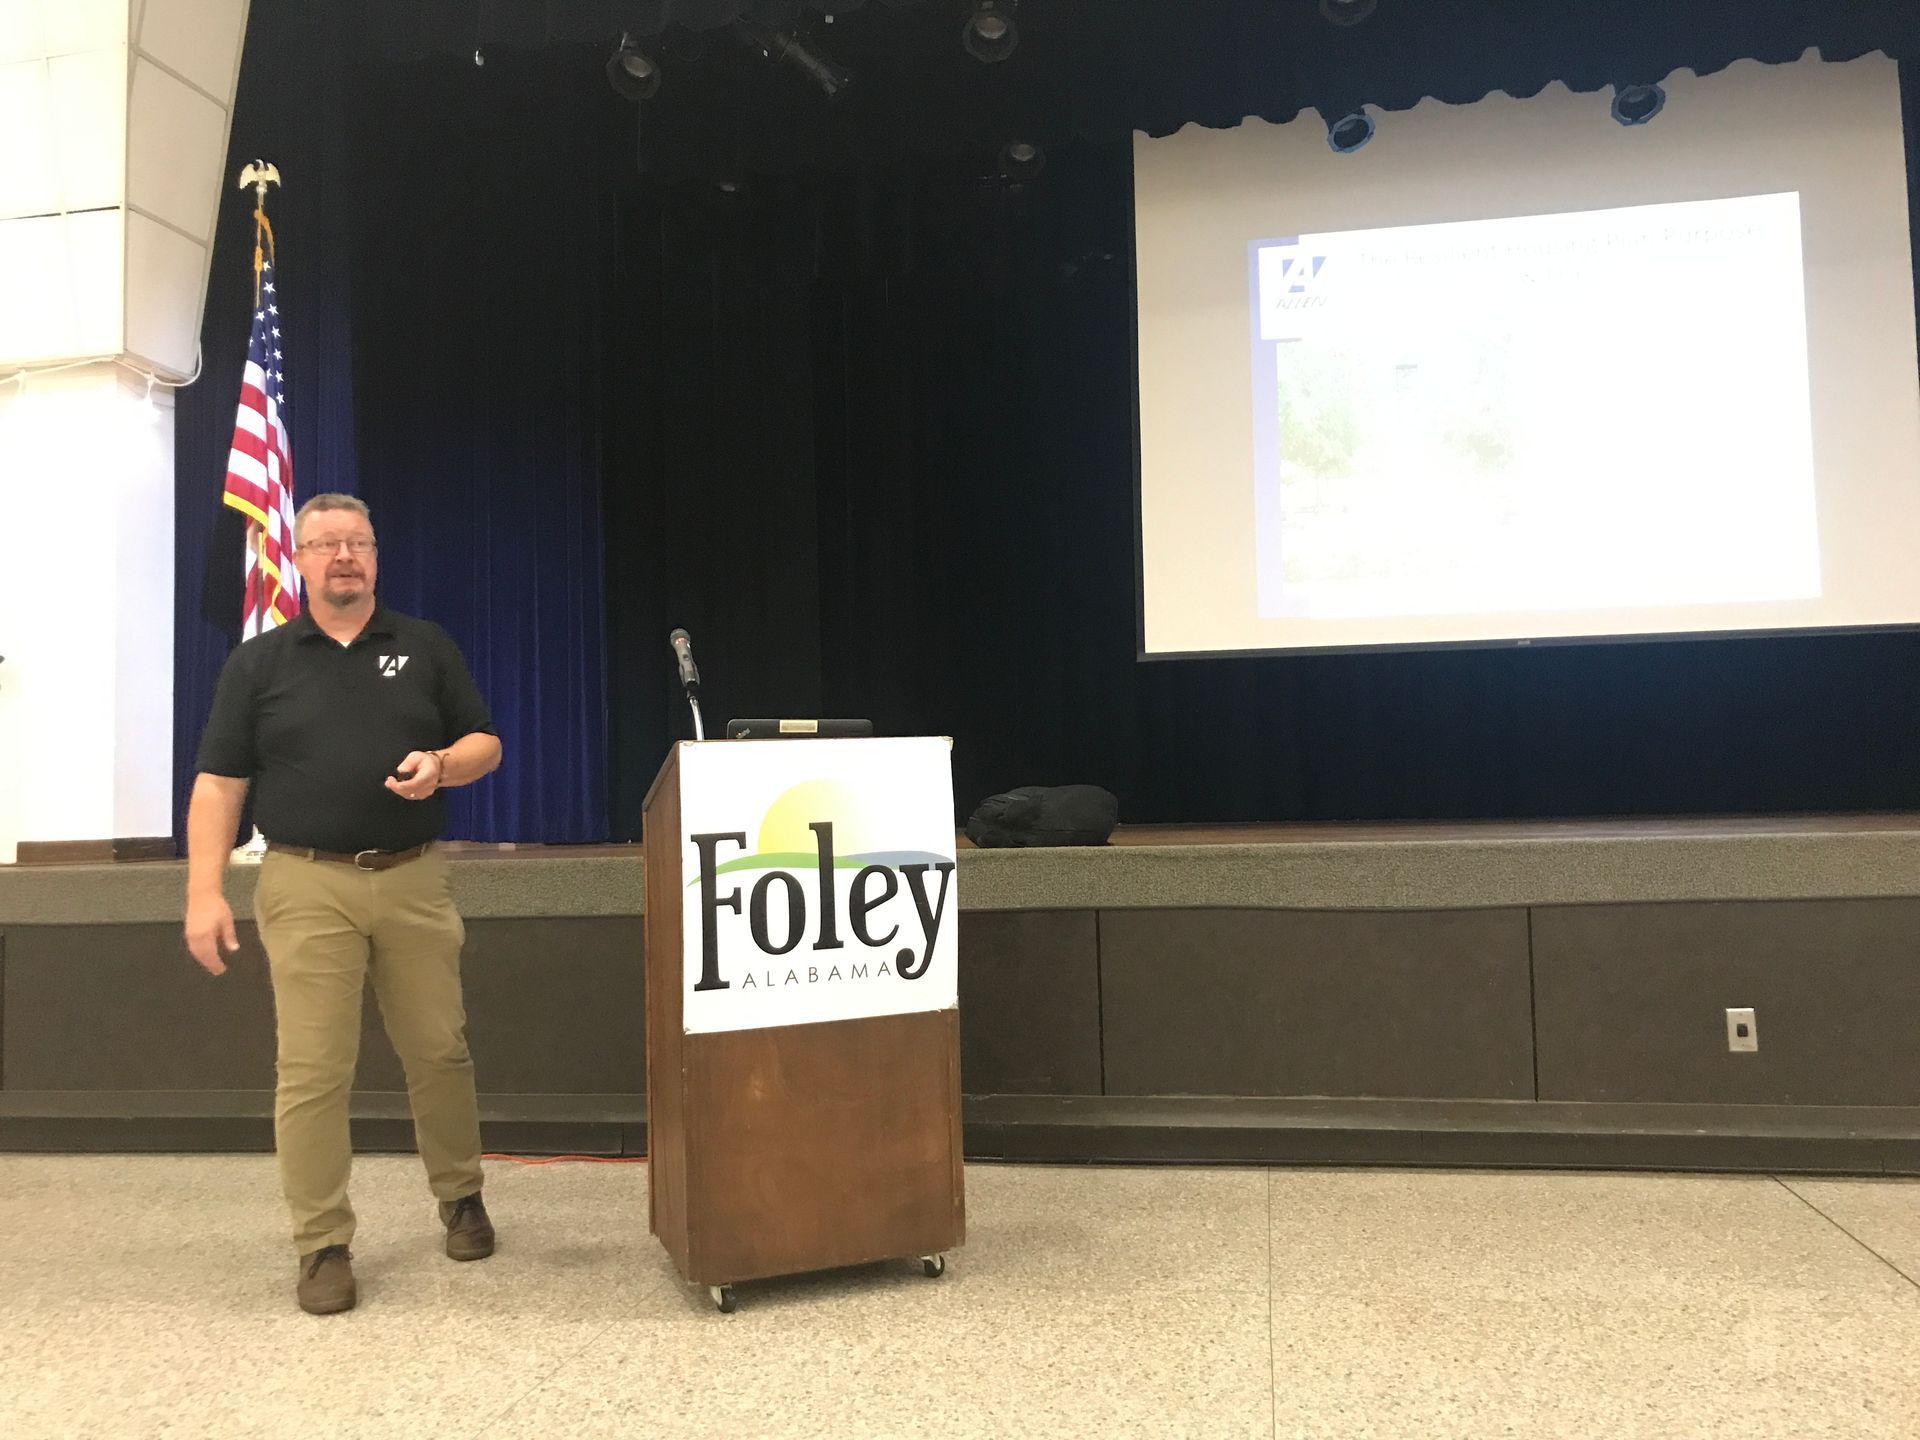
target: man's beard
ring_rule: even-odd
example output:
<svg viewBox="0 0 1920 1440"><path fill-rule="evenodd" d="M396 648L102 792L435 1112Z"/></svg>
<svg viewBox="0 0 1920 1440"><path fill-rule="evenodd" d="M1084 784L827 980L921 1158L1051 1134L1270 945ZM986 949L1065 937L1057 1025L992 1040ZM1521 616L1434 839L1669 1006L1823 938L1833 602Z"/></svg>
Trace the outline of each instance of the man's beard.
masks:
<svg viewBox="0 0 1920 1440"><path fill-rule="evenodd" d="M354 603L364 592L364 575L357 574L350 576L328 576L320 598L337 607L344 608ZM340 588L344 582L361 581L362 589L358 592L348 592Z"/></svg>

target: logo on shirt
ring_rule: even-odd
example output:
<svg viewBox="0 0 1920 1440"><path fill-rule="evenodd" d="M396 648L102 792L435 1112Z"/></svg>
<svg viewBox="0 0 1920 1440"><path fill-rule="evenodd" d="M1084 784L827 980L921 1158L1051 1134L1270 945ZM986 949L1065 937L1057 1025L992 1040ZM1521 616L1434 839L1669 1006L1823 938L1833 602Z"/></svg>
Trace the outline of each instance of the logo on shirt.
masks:
<svg viewBox="0 0 1920 1440"><path fill-rule="evenodd" d="M384 676L389 677L397 676L411 657L403 655L379 655L378 660L380 673Z"/></svg>

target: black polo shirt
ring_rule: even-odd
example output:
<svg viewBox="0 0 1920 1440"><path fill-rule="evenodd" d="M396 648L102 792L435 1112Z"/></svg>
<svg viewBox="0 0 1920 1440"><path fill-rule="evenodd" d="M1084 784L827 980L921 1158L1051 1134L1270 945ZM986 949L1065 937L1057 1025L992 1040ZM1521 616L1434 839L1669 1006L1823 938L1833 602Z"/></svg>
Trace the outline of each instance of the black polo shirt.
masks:
<svg viewBox="0 0 1920 1440"><path fill-rule="evenodd" d="M493 722L456 645L440 626L377 605L363 631L346 647L324 633L307 613L236 648L223 669L197 758L200 772L251 779L255 826L271 841L338 852L407 849L439 837L447 817L442 793L414 802L387 791L383 783L409 752L443 749L474 731L493 733Z"/></svg>

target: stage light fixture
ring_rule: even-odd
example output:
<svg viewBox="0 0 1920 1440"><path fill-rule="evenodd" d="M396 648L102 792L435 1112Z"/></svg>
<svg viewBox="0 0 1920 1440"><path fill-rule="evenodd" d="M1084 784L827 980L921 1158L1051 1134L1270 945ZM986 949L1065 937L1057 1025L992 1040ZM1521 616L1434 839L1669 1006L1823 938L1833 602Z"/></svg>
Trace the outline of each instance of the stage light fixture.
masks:
<svg viewBox="0 0 1920 1440"><path fill-rule="evenodd" d="M759 49L770 59L788 64L806 76L831 100L841 99L851 84L850 74L826 56L815 51L791 32L770 30L747 22L736 22L735 31L747 43Z"/></svg>
<svg viewBox="0 0 1920 1440"><path fill-rule="evenodd" d="M629 36L623 35L619 45L607 64L606 71L609 84L622 97L636 102L645 101L658 93L662 82L662 73L657 65L634 44Z"/></svg>
<svg viewBox="0 0 1920 1440"><path fill-rule="evenodd" d="M1663 87L1658 84L1631 84L1616 87L1611 109L1614 120L1622 126L1636 126L1648 123L1664 109L1666 97Z"/></svg>
<svg viewBox="0 0 1920 1440"><path fill-rule="evenodd" d="M1014 18L1018 0L973 0L962 33L962 43L968 54L985 64L1003 61L1012 54L1018 43L1018 33Z"/></svg>
<svg viewBox="0 0 1920 1440"><path fill-rule="evenodd" d="M1330 24L1341 27L1350 27L1361 23L1371 17L1377 9L1377 0L1319 0L1319 10L1322 17Z"/></svg>
<svg viewBox="0 0 1920 1440"><path fill-rule="evenodd" d="M1363 110L1358 110L1328 121L1328 144L1336 153L1349 154L1363 148L1375 136L1376 122Z"/></svg>
<svg viewBox="0 0 1920 1440"><path fill-rule="evenodd" d="M1044 170L1046 162L1045 153L1037 146L1027 141L1012 141L1003 148L999 162L999 172L1002 179L1014 185L1035 180Z"/></svg>

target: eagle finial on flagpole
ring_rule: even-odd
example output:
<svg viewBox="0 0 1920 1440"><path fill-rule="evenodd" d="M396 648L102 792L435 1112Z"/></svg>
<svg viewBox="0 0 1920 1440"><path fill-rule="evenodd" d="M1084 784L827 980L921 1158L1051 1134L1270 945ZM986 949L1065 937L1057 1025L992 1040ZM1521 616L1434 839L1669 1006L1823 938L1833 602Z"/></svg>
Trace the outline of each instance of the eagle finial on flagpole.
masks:
<svg viewBox="0 0 1920 1440"><path fill-rule="evenodd" d="M256 194L256 204L263 208L270 185L277 186L282 184L280 173L274 164L257 159L241 169L237 188L253 187Z"/></svg>

